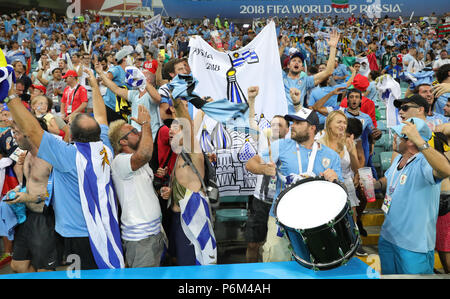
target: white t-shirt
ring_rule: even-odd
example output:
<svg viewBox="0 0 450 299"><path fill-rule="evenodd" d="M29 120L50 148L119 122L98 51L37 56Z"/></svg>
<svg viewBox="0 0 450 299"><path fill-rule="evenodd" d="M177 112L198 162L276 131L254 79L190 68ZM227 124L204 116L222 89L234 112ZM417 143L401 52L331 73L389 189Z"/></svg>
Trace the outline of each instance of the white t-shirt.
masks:
<svg viewBox="0 0 450 299"><path fill-rule="evenodd" d="M441 66L446 64L450 64L450 59L446 58L448 59L443 59L439 58L439 59L435 61L433 65L433 69L439 69Z"/></svg>
<svg viewBox="0 0 450 299"><path fill-rule="evenodd" d="M129 241L138 241L146 238L151 235L157 235L161 230L161 210L158 198L156 194L152 183L153 179L153 172L147 163L136 171L131 170L131 158L132 154L125 154L123 153L116 156L111 164L112 176L116 191L122 210L121 221L122 239Z"/></svg>

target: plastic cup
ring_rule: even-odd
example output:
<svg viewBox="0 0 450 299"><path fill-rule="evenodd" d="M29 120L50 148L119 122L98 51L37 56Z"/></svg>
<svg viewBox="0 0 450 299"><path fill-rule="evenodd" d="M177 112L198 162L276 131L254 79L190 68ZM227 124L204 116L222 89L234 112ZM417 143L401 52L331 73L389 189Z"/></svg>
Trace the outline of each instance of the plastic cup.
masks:
<svg viewBox="0 0 450 299"><path fill-rule="evenodd" d="M375 188L374 190L372 171L370 167L365 167L358 169L358 174L359 172L360 179L363 184L365 196L366 196L367 202L373 202L376 200L375 195Z"/></svg>

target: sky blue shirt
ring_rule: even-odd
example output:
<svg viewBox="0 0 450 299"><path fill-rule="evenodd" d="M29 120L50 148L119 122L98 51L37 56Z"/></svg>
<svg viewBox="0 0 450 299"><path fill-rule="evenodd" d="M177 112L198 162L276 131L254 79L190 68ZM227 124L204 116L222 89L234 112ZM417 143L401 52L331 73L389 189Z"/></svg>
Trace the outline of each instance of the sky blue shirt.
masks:
<svg viewBox="0 0 450 299"><path fill-rule="evenodd" d="M448 122L448 118L441 114L437 113L433 113L433 115L431 116L427 115L426 118L427 122L431 123L435 126L437 126Z"/></svg>
<svg viewBox="0 0 450 299"><path fill-rule="evenodd" d="M404 170L400 176L401 170L396 171L401 155L396 156L390 168L384 173L388 183L388 191L392 180L394 181L400 178L391 196L392 200L390 208L385 218L380 234L386 240L404 249L415 252L425 253L435 249L436 229L436 224L438 215L441 180L433 178L433 170L422 153L419 153L415 159L405 166ZM401 176L406 176L402 181Z"/></svg>
<svg viewBox="0 0 450 299"><path fill-rule="evenodd" d="M315 85L314 80L314 76L308 76L300 77L300 79L292 79L288 76L286 72L283 72L283 80L288 107L288 114L295 114L296 112L292 100L290 96L290 88L296 88L301 91L300 102L303 107L308 90L312 89Z"/></svg>
<svg viewBox="0 0 450 299"><path fill-rule="evenodd" d="M319 100L335 89L339 87L344 87L347 85L344 83L342 84L338 84L334 86L328 86L322 87L318 86L313 89L308 100L308 106L312 106L313 105ZM334 107L338 106L337 100L339 96L335 95L334 95L322 106L327 107ZM320 124L324 124L327 117L319 113L317 113L317 114L319 118Z"/></svg>
<svg viewBox="0 0 450 299"><path fill-rule="evenodd" d="M55 229L62 237L89 237L88 232L84 216L82 211L80 197L76 164L76 158L77 150L75 146L58 139L48 132L44 132L37 157L46 161L53 166L54 184L54 195L52 203L55 214ZM101 141L113 151L108 136L108 126L101 124Z"/></svg>
<svg viewBox="0 0 450 299"><path fill-rule="evenodd" d="M112 67L107 71L111 73L112 73L113 77L112 80L114 83L120 87L126 84L125 82L126 78L126 73L120 65L117 65ZM108 87L105 97L104 96L105 105L114 110L115 110L116 100L116 96Z"/></svg>
<svg viewBox="0 0 450 299"><path fill-rule="evenodd" d="M138 115L138 105L144 105L149 112L151 119L151 129L153 138L155 138L157 132L161 125L160 123L159 110L159 104L155 103L147 91L142 97L139 97L139 90L128 90L128 99L131 104L131 110L132 108L131 116L137 119ZM141 130L141 126L132 120L131 125L140 131Z"/></svg>
<svg viewBox="0 0 450 299"><path fill-rule="evenodd" d="M375 102L376 100L377 102L377 97L378 93L376 88L376 84L375 81L371 81L368 88L367 87L368 93L368 95L366 97Z"/></svg>
<svg viewBox="0 0 450 299"><path fill-rule="evenodd" d="M442 95L436 100L434 107L434 112L444 115L445 115L445 111L444 108L448 100L449 98L450 100L450 93L446 93Z"/></svg>
<svg viewBox="0 0 450 299"><path fill-rule="evenodd" d="M287 176L293 173L300 174L297 155L296 141L292 139L279 139L271 144L272 159L283 176ZM313 172L318 176L327 169L330 168L336 172L340 181L343 181L342 172L339 155L333 150L321 144L319 149L318 149L314 163ZM311 149L308 149L299 144L300 155L302 164L302 173L307 171L309 157L312 151ZM280 178L277 178L277 189L274 197L275 199L285 187ZM265 162L269 162L268 148L262 152L262 157ZM274 203L271 208L270 215L274 217Z"/></svg>
<svg viewBox="0 0 450 299"><path fill-rule="evenodd" d="M339 64L337 68L333 71L333 76L340 76L338 77L348 76L349 73L348 68L345 64ZM343 79L335 79L336 83L339 84L343 83L345 82L345 78Z"/></svg>

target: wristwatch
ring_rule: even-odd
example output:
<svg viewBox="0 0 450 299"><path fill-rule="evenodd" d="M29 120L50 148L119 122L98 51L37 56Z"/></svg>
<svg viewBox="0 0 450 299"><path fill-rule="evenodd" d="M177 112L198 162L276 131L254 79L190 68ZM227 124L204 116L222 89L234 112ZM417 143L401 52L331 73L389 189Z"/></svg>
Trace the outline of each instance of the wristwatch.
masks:
<svg viewBox="0 0 450 299"><path fill-rule="evenodd" d="M431 147L430 146L426 141L424 144L418 147L418 149L420 152Z"/></svg>
<svg viewBox="0 0 450 299"><path fill-rule="evenodd" d="M9 96L4 99L4 103L6 104L10 103L8 102L15 98L18 98L18 96L14 94L13 94Z"/></svg>

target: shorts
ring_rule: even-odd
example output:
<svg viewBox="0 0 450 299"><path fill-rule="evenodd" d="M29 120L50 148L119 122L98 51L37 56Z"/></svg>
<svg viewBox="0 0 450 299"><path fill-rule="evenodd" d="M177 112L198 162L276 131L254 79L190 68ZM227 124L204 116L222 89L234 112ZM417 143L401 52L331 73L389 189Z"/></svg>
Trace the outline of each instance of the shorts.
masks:
<svg viewBox="0 0 450 299"><path fill-rule="evenodd" d="M397 246L387 241L380 236L379 238L378 249L381 265L381 271L383 275L396 274L434 274L434 250L424 253L410 251Z"/></svg>
<svg viewBox="0 0 450 299"><path fill-rule="evenodd" d="M180 266L187 266L196 265L196 258L194 245L190 241L186 236L183 230L181 223L181 213L172 211L171 216L171 221L169 239L169 253L172 257L176 257L176 264Z"/></svg>
<svg viewBox="0 0 450 299"><path fill-rule="evenodd" d="M160 266L161 258L163 253L164 245L164 241L163 234L161 231L159 234L148 236L147 238L137 241L130 241L124 240L123 243L125 258L129 268L148 267L156 267Z"/></svg>
<svg viewBox="0 0 450 299"><path fill-rule="evenodd" d="M61 241L54 229L55 225L54 213L37 213L28 211L26 221L16 227L14 243L13 244L13 260L20 261L30 260L31 264L36 270L40 269L53 270L60 265L61 245L57 243Z"/></svg>
<svg viewBox="0 0 450 299"><path fill-rule="evenodd" d="M256 243L265 241L267 234L267 223L271 206L271 204L262 201L254 197L253 198L250 211L247 221L245 233L245 237L247 242L252 242Z"/></svg>
<svg viewBox="0 0 450 299"><path fill-rule="evenodd" d="M98 269L98 267L95 261L91 248L89 237L64 237L64 255L67 259L66 261L69 263L75 263L79 262L79 270L83 270ZM77 265L73 265L73 267L77 268Z"/></svg>
<svg viewBox="0 0 450 299"><path fill-rule="evenodd" d="M437 217L436 236L436 249L437 251L446 252L450 252L450 212L445 215Z"/></svg>
<svg viewBox="0 0 450 299"><path fill-rule="evenodd" d="M263 262L271 262L292 261L292 255L289 249L290 242L285 234L281 237L277 235L278 230L278 226L274 217L269 216L268 219L267 226L268 230L266 240L262 248L263 250L262 256L263 258Z"/></svg>

